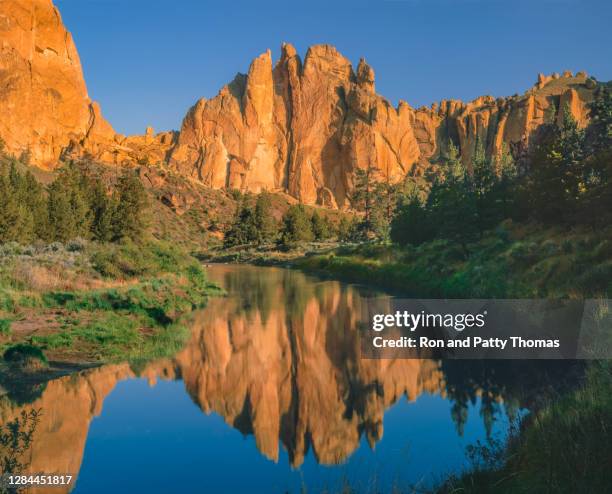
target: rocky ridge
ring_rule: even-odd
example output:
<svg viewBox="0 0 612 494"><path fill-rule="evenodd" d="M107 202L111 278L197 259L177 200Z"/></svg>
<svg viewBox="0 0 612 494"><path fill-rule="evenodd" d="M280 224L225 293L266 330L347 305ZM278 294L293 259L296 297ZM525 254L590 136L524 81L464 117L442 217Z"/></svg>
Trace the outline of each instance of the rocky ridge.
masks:
<svg viewBox="0 0 612 494"><path fill-rule="evenodd" d="M89 100L76 48L51 0L0 0L0 133L11 153L30 151L33 164L51 166L60 159L87 157L105 163L119 165L159 163L206 186L257 192L263 190L285 192L303 203L348 208L356 168L377 167L382 179L397 182L408 174L419 174L446 154L450 143L456 144L466 165L479 141L491 157L499 154L505 146L518 158L525 151L543 124L559 122L566 106L582 127L588 122L588 103L593 99L598 83L582 72L539 76L536 84L523 95L504 98L484 96L467 103L451 99L416 109L402 100L397 107L375 92L375 71L362 58L356 68L331 45L313 45L302 60L292 45L283 43L280 59L274 64L269 50L252 61L247 74L239 74L212 99L200 99L188 112L179 131L155 134L150 127L143 136L118 135L103 117L99 105Z"/></svg>

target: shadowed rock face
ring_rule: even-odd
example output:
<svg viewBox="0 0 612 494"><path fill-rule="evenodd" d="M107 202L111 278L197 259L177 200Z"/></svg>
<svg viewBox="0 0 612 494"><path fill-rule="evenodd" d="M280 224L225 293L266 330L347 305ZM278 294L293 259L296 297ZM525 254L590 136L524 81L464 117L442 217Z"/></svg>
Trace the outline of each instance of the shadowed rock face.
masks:
<svg viewBox="0 0 612 494"><path fill-rule="evenodd" d="M155 134L149 127L143 136L119 136L103 118L99 106L88 98L77 50L51 0L0 0L0 135L15 155L29 149L35 165L51 165L61 158L88 156L108 164L164 163L212 188L232 188L257 192L261 190L283 191L305 203L348 208L355 170L371 166L379 169L381 178L395 183L410 173L421 174L423 169L443 156L452 140L468 165L478 141L492 157L500 153L505 143L517 158L543 124L559 122L566 106L582 126L587 124L588 108L597 84L583 73L546 76L540 75L535 86L520 97L500 98L485 96L468 103L450 99L416 111L403 101L396 108L375 92L375 71L362 59L356 68L331 45L312 45L302 62L293 45L283 44L280 59L274 64L269 50L253 60L247 75L240 74L213 99L198 101L187 113L180 131Z"/></svg>

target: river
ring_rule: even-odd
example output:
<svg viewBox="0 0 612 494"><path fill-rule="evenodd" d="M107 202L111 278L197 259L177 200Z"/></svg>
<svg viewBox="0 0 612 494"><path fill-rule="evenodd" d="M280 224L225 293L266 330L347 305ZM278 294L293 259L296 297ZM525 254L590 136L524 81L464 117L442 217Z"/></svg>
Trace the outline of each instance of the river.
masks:
<svg viewBox="0 0 612 494"><path fill-rule="evenodd" d="M538 378L520 379L521 371L534 375L525 361L516 370L511 363L443 362L428 360L371 360L359 358L358 326L365 305L389 296L335 281L323 281L296 271L277 268L215 265L208 268L209 277L227 290L227 297L210 299L207 307L193 314L191 339L175 357L138 365L113 364L50 381L44 386L26 390L13 385L0 399L0 419L4 424L31 410L41 410L30 440L18 458L27 472L73 473L77 479L73 492L90 494L114 492L180 493L294 493L339 492L346 483L363 492L390 491L393 486L430 486L446 476L467 467L466 447L491 438L504 441L511 423L525 414L546 382L541 371Z"/></svg>

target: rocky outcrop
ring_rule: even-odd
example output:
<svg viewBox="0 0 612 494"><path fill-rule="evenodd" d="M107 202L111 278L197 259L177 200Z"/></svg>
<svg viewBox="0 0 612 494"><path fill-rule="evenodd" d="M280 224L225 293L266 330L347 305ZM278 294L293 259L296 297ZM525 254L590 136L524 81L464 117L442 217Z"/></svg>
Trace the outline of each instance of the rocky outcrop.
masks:
<svg viewBox="0 0 612 494"><path fill-rule="evenodd" d="M545 123L561 122L563 108L567 107L582 127L588 120L587 104L593 99L595 83L583 73L546 76L540 75L535 86L523 95L506 98L481 97L469 103L453 100L445 100L428 108L413 109L403 101L396 108L375 92L374 70L362 59L354 71L350 62L330 45L319 45L309 48L303 63L292 46L284 44L279 62L273 65L269 51L254 60L247 75L240 74L213 99L199 101L189 112L183 123L177 144L170 152L170 165L212 187L225 187L258 192L262 189L284 191L305 203L344 207L348 205L355 169L371 166L377 169L381 179L398 182L409 173L417 173L446 154L451 142L459 149L463 160L468 165L479 142L490 156L497 156L506 147L517 156L526 149L538 129Z"/></svg>
<svg viewBox="0 0 612 494"><path fill-rule="evenodd" d="M199 101L189 112L183 123L177 145L170 154L170 164L182 172L190 174L212 187L227 187L253 191L268 190L281 190L307 204L325 204L333 207L346 205L355 169L374 165L392 180L399 181L409 170L411 165L419 159L419 148L411 123L411 109L403 103L397 110L375 93L374 70L362 59L355 73L349 61L328 44L309 48L303 63L292 46L285 44L279 61L273 66L269 51L254 60L247 75L239 75L213 99Z"/></svg>
<svg viewBox="0 0 612 494"><path fill-rule="evenodd" d="M0 0L0 136L5 140L8 151L18 154L28 150L34 163L44 165L56 162L71 141L80 141L86 137L90 139L112 139L114 135L112 127L103 119L99 107L89 99L78 54L71 35L64 27L59 13L50 0Z"/></svg>
<svg viewBox="0 0 612 494"><path fill-rule="evenodd" d="M516 156L520 156L543 124L562 121L562 110L566 106L583 127L588 121L588 105L598 84L584 73L545 76L540 74L535 85L523 95L506 98L480 97L469 103L447 99L428 108L414 109L402 100L396 108L375 92L375 71L362 59L356 68L331 45L312 45L302 62L293 45L283 44L280 59L274 64L269 50L253 60L247 74L239 74L211 100L201 99L186 114L180 132L155 133L149 127L143 136L119 136L104 119L99 106L88 97L76 48L51 0L0 0L0 134L13 154L30 151L32 162L40 166L55 164L59 159L86 157L114 165L163 164L207 186L257 192L263 190L282 191L307 204L319 204L331 207L348 207L356 169L373 166L383 181L398 182L409 173L418 174L445 155L452 141L468 166L478 142L491 157L500 154L505 146Z"/></svg>

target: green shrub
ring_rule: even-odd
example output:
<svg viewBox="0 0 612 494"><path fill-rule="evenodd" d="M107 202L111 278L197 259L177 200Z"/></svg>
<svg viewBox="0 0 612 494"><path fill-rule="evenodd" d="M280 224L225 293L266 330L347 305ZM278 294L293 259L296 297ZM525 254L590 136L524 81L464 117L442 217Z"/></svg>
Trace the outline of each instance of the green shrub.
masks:
<svg viewBox="0 0 612 494"><path fill-rule="evenodd" d="M0 317L0 334L5 335L9 335L11 332L11 322L13 322L9 319L1 319Z"/></svg>
<svg viewBox="0 0 612 494"><path fill-rule="evenodd" d="M43 352L39 347L26 343L20 343L10 347L5 351L3 356L4 360L12 365L16 365L26 370L37 370L48 365L47 359Z"/></svg>

